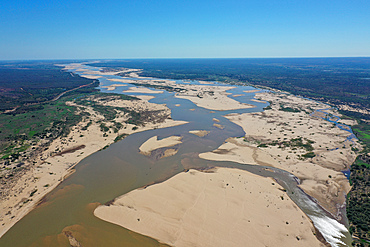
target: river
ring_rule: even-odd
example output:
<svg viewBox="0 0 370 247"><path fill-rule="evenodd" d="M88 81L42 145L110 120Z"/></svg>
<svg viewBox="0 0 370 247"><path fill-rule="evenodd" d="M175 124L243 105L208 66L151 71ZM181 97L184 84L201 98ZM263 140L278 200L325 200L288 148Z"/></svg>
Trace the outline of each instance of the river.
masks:
<svg viewBox="0 0 370 247"><path fill-rule="evenodd" d="M253 102L254 93L244 93L243 91L256 89L248 86L237 86L232 90L232 94L244 94L245 96L232 98L241 102L255 105L255 108L227 111L211 111L197 106L188 100L175 98L174 93L168 92L158 94L149 102L165 104L172 110L172 119L188 121L188 124L162 129L151 130L130 135L121 141L111 145L106 149L93 154L79 162L75 167L76 171L45 197L42 203L11 228L0 240L0 246L10 246L14 247L29 246L70 246L68 241L61 236L63 230L71 232L85 246L157 246L162 245L155 240L101 220L93 216L93 211L99 204L103 204L123 194L140 187L165 180L186 169L218 166L239 168L263 176L272 177L287 190L287 195L304 211L328 242L335 246L350 246L351 238L345 226L334 219L301 190L296 184L300 181L291 174L275 168L240 164L232 162L220 162L203 160L198 158L198 154L216 149L229 137L241 137L245 134L241 127L222 117L229 113L240 113L261 111L269 104ZM183 143L176 155L155 161L139 153L138 148L145 141L155 135L162 138L174 135L181 135ZM118 83L106 79L122 77L109 75L99 78L101 85L107 86ZM190 130L206 130L211 132L205 137L201 138L187 132ZM132 85L125 87L117 87L113 92L101 87L101 92L120 93ZM212 126L216 117L225 128L221 130ZM100 69L85 66L89 69ZM192 81L193 85L200 82ZM82 73L74 70L70 72Z"/></svg>

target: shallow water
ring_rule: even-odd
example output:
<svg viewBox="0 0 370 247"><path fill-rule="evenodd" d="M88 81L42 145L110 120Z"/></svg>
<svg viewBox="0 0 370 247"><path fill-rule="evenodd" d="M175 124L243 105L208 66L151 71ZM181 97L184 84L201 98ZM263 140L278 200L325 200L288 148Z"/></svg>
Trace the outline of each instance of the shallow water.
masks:
<svg viewBox="0 0 370 247"><path fill-rule="evenodd" d="M134 189L153 183L165 180L186 169L219 166L240 168L259 175L274 178L284 187L291 198L313 221L315 225L335 247L337 241L336 235L343 241L350 244L350 236L339 236L345 229L343 225L334 220L304 193L297 186L297 179L287 172L272 168L266 169L260 166L243 165L232 162L218 162L199 159L197 154L217 149L228 137L240 137L245 135L243 129L221 116L231 113L240 113L261 111L267 104L250 101L255 93L243 93L254 88L246 86L238 86L230 91L234 94L244 94L245 96L232 98L241 102L256 105L256 108L227 111L216 111L212 113L206 109L198 107L190 101L175 98L173 93L165 92L161 94L153 94L156 98L149 102L164 103L172 110L172 118L176 120L186 120L189 124L162 129L151 130L134 134L117 143L82 160L76 167L76 172L64 181L45 198L44 202L20 221L0 239L0 246L69 246L68 241L61 236L63 231L69 231L80 241L83 246L156 246L160 245L156 240L137 234L126 229L103 221L93 216L93 210L99 203L103 204ZM145 141L156 134L161 139L173 135L181 135L183 139L177 154L157 161L151 159L138 153L138 147ZM211 132L203 138L187 133L189 130L207 130ZM135 85L129 85L125 87L118 87L113 92L100 87L103 92L119 93ZM120 83L106 80L106 78L121 78L113 76L99 79L104 86ZM219 119L221 125L226 126L223 130L213 127L213 118ZM199 82L192 81L192 85Z"/></svg>

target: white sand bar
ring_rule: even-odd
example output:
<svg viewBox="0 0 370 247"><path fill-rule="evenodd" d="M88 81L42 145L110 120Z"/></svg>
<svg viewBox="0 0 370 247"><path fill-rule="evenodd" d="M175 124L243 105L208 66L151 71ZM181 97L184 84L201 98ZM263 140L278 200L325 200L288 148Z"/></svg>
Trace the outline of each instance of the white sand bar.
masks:
<svg viewBox="0 0 370 247"><path fill-rule="evenodd" d="M323 246L312 233L313 229L309 220L305 215L290 199L278 184L269 178L260 177L243 170L227 168L219 168L213 173L206 173L193 170L181 173L160 184L150 186L145 189L138 189L122 196L109 206L99 206L93 213L99 218L151 237L172 246L272 246Z"/></svg>
<svg viewBox="0 0 370 247"><path fill-rule="evenodd" d="M198 106L206 109L222 111L240 109L253 108L254 106L249 104L241 103L235 100L228 97L227 98L227 94L215 92L214 95L209 95L205 94L203 97L183 95L177 95L176 97L178 98L187 99L191 101Z"/></svg>
<svg viewBox="0 0 370 247"><path fill-rule="evenodd" d="M159 140L158 141L157 136L153 136L145 142L139 147L140 153L144 154L145 155L150 155L151 153L151 151L161 148L165 147L169 147L182 143L181 141L182 137L180 136L170 136L170 137Z"/></svg>

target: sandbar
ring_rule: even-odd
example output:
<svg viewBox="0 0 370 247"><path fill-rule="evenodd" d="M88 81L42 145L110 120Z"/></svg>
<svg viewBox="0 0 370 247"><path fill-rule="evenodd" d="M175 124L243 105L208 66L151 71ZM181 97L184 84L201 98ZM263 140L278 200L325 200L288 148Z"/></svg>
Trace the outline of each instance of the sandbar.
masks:
<svg viewBox="0 0 370 247"><path fill-rule="evenodd" d="M200 137L203 137L209 134L210 132L211 131L199 130L193 130L189 131L189 133L196 135Z"/></svg>
<svg viewBox="0 0 370 247"><path fill-rule="evenodd" d="M209 86L208 91L201 91L203 92L195 91L189 91L185 93L177 94L176 97L178 98L187 99L191 101L199 107L205 108L211 110L215 110L222 111L240 109L252 108L256 106L254 106L249 104L241 103L231 98L226 96L230 94L224 91L231 89L233 87L224 87L224 90L222 90L222 87Z"/></svg>
<svg viewBox="0 0 370 247"><path fill-rule="evenodd" d="M283 190L281 186L269 178L260 177L243 170L227 168L219 168L213 172L202 172L195 170L190 170L179 174L162 183L132 191L118 198L109 206L99 206L94 212L95 216L101 219L121 226L144 235L154 238L163 243L173 246L273 246L324 246L313 234L314 230L310 221L307 217L290 199Z"/></svg>
<svg viewBox="0 0 370 247"><path fill-rule="evenodd" d="M150 155L152 151L160 148L167 147L171 147L176 145L182 143L181 139L183 138L180 136L172 136L158 140L158 138L157 136L153 136L142 144L139 148L140 152L141 153L148 156L149 155Z"/></svg>
<svg viewBox="0 0 370 247"><path fill-rule="evenodd" d="M220 129L224 129L224 126L220 124L216 123L214 123L213 126Z"/></svg>

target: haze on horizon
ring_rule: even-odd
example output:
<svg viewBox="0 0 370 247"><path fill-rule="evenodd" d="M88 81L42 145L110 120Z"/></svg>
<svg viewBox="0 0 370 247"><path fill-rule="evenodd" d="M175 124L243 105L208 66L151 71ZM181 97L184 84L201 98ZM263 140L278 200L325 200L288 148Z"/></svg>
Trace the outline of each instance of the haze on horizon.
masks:
<svg viewBox="0 0 370 247"><path fill-rule="evenodd" d="M345 57L370 56L370 2L366 0L348 1L344 0L276 1L270 0L252 1L248 0L214 1L187 1L169 0L151 1L146 0L128 1L108 1L96 0L85 2L68 0L47 2L39 0L31 1L17 1L3 0L0 6L0 60L53 59L65 59L164 58L201 58L276 57Z"/></svg>

